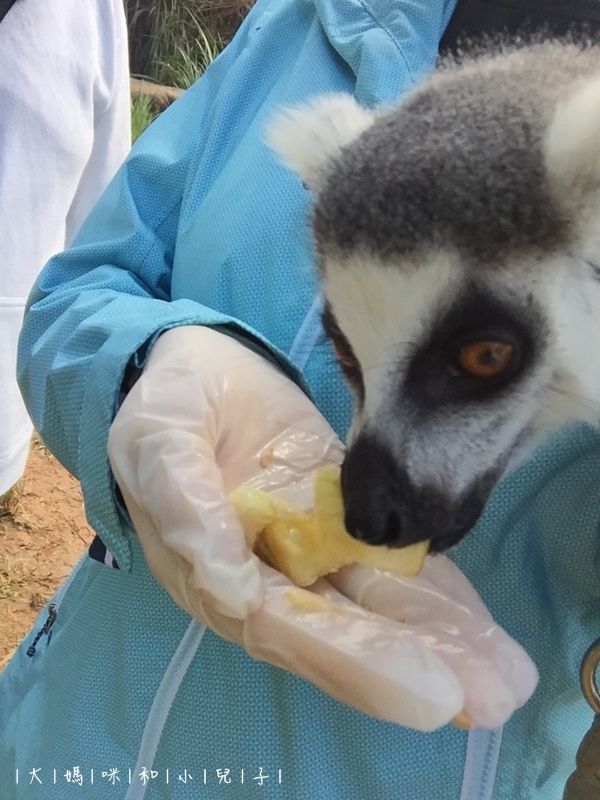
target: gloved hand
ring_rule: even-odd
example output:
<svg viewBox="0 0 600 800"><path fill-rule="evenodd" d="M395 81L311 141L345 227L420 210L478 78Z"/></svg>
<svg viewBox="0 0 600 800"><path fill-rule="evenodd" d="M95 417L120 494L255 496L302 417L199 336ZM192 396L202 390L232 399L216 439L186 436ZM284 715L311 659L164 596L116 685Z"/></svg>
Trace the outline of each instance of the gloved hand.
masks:
<svg viewBox="0 0 600 800"><path fill-rule="evenodd" d="M314 473L323 463L342 462L344 447L304 393L273 365L229 336L209 328L189 326L167 331L156 342L142 375L124 401L111 428L108 445L110 461L151 571L180 607L224 637L243 646L251 656L275 664L312 682L339 700L373 716L422 730L433 730L457 717L473 726L496 727L531 696L537 680L537 671L523 650L495 624L471 585L451 562L443 556L428 557L421 577L410 579L356 566L346 568L306 590L297 589L281 574L259 561L252 553L227 496L242 483L279 493L301 508L311 507Z"/></svg>

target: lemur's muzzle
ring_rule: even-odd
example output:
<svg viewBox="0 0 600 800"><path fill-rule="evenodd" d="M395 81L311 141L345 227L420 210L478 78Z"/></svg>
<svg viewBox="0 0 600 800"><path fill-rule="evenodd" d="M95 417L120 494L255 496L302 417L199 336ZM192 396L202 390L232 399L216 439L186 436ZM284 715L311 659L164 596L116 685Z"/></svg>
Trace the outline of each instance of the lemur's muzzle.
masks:
<svg viewBox="0 0 600 800"><path fill-rule="evenodd" d="M497 476L487 473L457 498L432 485L417 486L413 483L404 466L395 459L388 449L369 433L362 433L349 449L342 467L342 489L344 501L346 527L354 537L369 543L401 547L430 538L432 552L445 550L460 541L474 526L482 512Z"/></svg>

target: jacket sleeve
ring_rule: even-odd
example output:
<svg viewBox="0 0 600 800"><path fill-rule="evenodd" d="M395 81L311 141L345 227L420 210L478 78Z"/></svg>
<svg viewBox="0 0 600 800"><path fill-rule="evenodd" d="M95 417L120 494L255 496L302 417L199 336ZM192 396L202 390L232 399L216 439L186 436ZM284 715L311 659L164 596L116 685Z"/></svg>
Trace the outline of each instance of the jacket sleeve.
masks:
<svg viewBox="0 0 600 800"><path fill-rule="evenodd" d="M122 568L130 568L129 525L117 502L106 451L108 431L115 414L119 391L129 363L142 367L147 351L162 332L177 325L203 324L224 327L231 333L274 353L274 348L242 323L188 299L170 301L171 273L181 202L188 176L202 148L203 126L230 60L235 58L235 45L231 45L206 73L203 79L189 90L142 136L83 226L70 249L54 257L43 270L31 294L20 341L18 371L21 389L31 416L44 441L64 466L81 481L88 519ZM287 361L278 353L273 357L292 373Z"/></svg>
<svg viewBox="0 0 600 800"><path fill-rule="evenodd" d="M247 179L265 181L262 163L252 144L259 135L260 120L272 105L297 102L311 94L371 87L382 103L405 90L430 56L410 49L406 41L424 38L437 43L445 1L407 0L396 5L383 0L340 3L336 0L258 0L231 44L196 83L136 143L130 155L85 223L71 249L49 261L32 292L20 343L19 378L28 409L45 442L66 467L81 480L88 518L122 568L129 568L128 524L116 500L106 452L106 441L128 364L143 366L146 354L162 331L178 325L200 324L218 326L274 359L306 390L300 375L271 343L244 323L190 299L171 299L172 265L183 252L193 261L195 255L185 250L185 231L190 222L200 234L194 214L198 204L195 181L200 175L204 191L221 169L224 181L239 179L225 168L235 162ZM289 249L277 246L277 258L301 258L300 272L311 264L304 233L300 233L293 213L281 223L289 226ZM246 235L259 239L249 205L243 233L236 232L242 247ZM358 65L359 76L339 62L347 44ZM187 268L202 282L201 268L194 263ZM382 58L380 42L394 39ZM236 149L236 142L245 137L249 149ZM410 54L411 69L407 69L405 51ZM271 202L283 202L275 191ZM370 8L384 15L376 19ZM292 250L300 239L303 247ZM293 191L301 192L298 180Z"/></svg>

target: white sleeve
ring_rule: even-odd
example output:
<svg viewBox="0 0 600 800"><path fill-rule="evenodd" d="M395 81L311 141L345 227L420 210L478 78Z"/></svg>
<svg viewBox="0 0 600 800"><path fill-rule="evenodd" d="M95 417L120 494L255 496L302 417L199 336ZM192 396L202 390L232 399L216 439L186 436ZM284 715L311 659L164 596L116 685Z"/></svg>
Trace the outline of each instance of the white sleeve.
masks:
<svg viewBox="0 0 600 800"><path fill-rule="evenodd" d="M40 270L50 257L66 247L127 154L130 146L129 75L126 21L122 0L53 0L49 2L17 2L0 24L0 251L4 257L0 272L0 298L17 298L23 302Z"/></svg>
<svg viewBox="0 0 600 800"><path fill-rule="evenodd" d="M16 383L17 343L28 293L44 264L68 244L128 152L130 144L129 79L126 24L122 0L53 0L49 2L24 1L15 3L0 25L0 399L3 416L0 425L0 494L11 486L23 473L32 429Z"/></svg>
<svg viewBox="0 0 600 800"><path fill-rule="evenodd" d="M84 220L126 156L131 146L130 95L127 28L123 0L98 0L98 62L97 91L94 97L94 118L92 147L88 160L84 168L66 220L66 245L70 244Z"/></svg>

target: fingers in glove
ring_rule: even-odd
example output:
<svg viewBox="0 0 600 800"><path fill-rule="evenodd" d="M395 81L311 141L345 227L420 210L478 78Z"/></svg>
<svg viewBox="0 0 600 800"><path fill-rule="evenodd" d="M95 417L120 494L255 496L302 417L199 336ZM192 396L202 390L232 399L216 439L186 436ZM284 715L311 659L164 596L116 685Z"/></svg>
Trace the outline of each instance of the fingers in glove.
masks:
<svg viewBox="0 0 600 800"><path fill-rule="evenodd" d="M437 554L426 558L419 576L435 586L445 595L460 604L478 609L478 613L483 619L486 615L492 620L492 616L474 587L461 571L446 555Z"/></svg>
<svg viewBox="0 0 600 800"><path fill-rule="evenodd" d="M145 537L157 537L192 566L191 578L192 586L210 596L221 613L241 619L259 607L263 596L263 588L257 565L258 559L249 551L241 525L224 492L220 473L215 464L211 446L200 436L186 430L164 429L162 424L153 429L152 421L146 412L143 423L146 429L137 436L128 451L117 447L109 448L111 463L117 482L121 486L128 510L143 546ZM111 436L118 440L120 432L117 418L111 430Z"/></svg>
<svg viewBox="0 0 600 800"><path fill-rule="evenodd" d="M270 662L314 683L335 698L372 716L424 731L433 730L447 723L464 707L463 689L452 671L424 640L414 635L407 627L360 608L336 593L326 581L320 581L308 591L291 586L284 577L271 570L266 581L265 601L259 610L249 616L244 625L244 647L253 657Z"/></svg>
<svg viewBox="0 0 600 800"><path fill-rule="evenodd" d="M537 670L525 651L495 623L473 588L469 593L465 588L468 582L456 567L443 557L435 556L450 565L448 572L461 580L461 598L467 598L469 606L451 599L435 585L421 577L410 578L354 566L345 568L329 578L333 584L355 602L380 614L406 624L417 630L459 678L465 692L465 711L475 726L490 728L503 724L517 708L529 699L537 683Z"/></svg>

